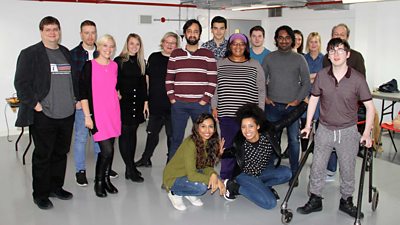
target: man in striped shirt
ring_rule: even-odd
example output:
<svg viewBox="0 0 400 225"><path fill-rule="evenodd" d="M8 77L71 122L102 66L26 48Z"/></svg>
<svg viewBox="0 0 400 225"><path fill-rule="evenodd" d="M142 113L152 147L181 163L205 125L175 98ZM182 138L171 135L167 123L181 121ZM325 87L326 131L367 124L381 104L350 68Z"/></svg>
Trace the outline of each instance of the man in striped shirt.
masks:
<svg viewBox="0 0 400 225"><path fill-rule="evenodd" d="M187 21L183 27L183 31L187 44L184 49L180 48L176 49L172 52L168 63L166 81L166 88L167 94L171 103L171 115L173 135L170 150L168 154L168 159L172 158L183 139L189 115L194 123L201 113L206 112L210 112L210 102L216 87L217 71L216 61L213 54L210 50L203 48L199 48L199 42L202 29L201 24L196 20L192 19Z"/></svg>

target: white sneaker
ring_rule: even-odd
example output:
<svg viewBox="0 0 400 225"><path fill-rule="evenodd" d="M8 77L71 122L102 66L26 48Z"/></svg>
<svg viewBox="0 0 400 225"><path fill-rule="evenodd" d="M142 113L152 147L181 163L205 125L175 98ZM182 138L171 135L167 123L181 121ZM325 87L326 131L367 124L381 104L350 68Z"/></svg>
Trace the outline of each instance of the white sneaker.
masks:
<svg viewBox="0 0 400 225"><path fill-rule="evenodd" d="M171 202L175 209L176 208L178 210L182 211L186 210L186 207L183 201L182 196L174 195L170 192L168 192L168 196Z"/></svg>
<svg viewBox="0 0 400 225"><path fill-rule="evenodd" d="M326 182L331 182L335 181L335 176L333 176L327 175L325 179Z"/></svg>
<svg viewBox="0 0 400 225"><path fill-rule="evenodd" d="M203 204L203 203L200 198L199 198L195 196L186 196L184 197L190 201L192 205L197 206L202 206Z"/></svg>

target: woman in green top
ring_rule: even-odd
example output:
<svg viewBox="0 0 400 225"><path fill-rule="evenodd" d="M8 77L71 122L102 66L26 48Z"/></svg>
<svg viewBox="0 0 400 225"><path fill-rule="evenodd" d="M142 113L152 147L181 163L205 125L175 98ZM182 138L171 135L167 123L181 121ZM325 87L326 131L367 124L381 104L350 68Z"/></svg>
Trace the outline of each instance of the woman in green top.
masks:
<svg viewBox="0 0 400 225"><path fill-rule="evenodd" d="M197 196L204 195L209 188L213 194L218 188L221 196L225 193L225 186L214 169L214 165L218 162L220 154L222 153L224 141L219 139L215 120L211 114L202 113L197 119L192 129L192 134L184 140L173 157L165 167L163 175L163 183L168 192L168 196L173 206L179 210L185 210L186 206L183 202L183 196L196 206L203 206L202 202Z"/></svg>

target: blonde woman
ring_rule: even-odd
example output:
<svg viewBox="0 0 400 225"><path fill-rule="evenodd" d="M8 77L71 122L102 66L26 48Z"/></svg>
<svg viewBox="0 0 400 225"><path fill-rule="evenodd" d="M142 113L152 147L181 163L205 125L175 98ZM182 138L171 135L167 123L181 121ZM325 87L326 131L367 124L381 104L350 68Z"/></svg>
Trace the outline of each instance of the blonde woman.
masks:
<svg viewBox="0 0 400 225"><path fill-rule="evenodd" d="M120 152L126 166L125 174L125 178L135 182L142 182L145 180L141 177L141 173L136 168L134 161L137 139L137 129L140 124L144 122L148 115L148 101L145 74L145 65L143 45L141 37L138 34L130 33L127 38L121 53L115 60L118 65L118 76L117 89L120 95L121 118L122 122L122 132L119 141L119 146Z"/></svg>
<svg viewBox="0 0 400 225"><path fill-rule="evenodd" d="M80 82L80 99L82 104L82 108L85 116L85 126L90 129L93 136L94 141L98 142L100 147L100 152L97 158L95 176L95 192L98 197L107 197L107 192L113 194L119 191L111 184L109 175L113 159L114 149L114 142L115 138L121 135L121 129L120 106L116 89L117 79L117 64L111 58L115 49L115 43L114 38L110 35L105 35L97 41L97 48L99 55L96 59L86 62Z"/></svg>
<svg viewBox="0 0 400 225"><path fill-rule="evenodd" d="M163 126L165 127L165 131L167 138L167 143L168 151L169 153L172 136L171 111L171 104L167 96L165 85L165 80L167 72L167 64L172 51L179 47L179 42L180 38L175 32L168 32L162 37L160 45L161 51L155 52L150 55L147 63L146 74L148 83L149 105L150 116L147 126L147 137L145 149L140 160L135 163L137 167L152 167L151 158L155 149L159 142L159 134Z"/></svg>

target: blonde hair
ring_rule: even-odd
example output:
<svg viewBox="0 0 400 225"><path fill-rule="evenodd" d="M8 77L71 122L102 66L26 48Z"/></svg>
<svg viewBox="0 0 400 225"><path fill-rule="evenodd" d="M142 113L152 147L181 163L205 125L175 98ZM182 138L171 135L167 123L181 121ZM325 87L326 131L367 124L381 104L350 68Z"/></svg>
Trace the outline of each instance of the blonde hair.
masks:
<svg viewBox="0 0 400 225"><path fill-rule="evenodd" d="M113 43L114 47L116 47L116 43L115 40L112 35L108 34L106 34L104 35L98 39L96 43L98 49L101 45L102 47L107 41L111 41Z"/></svg>
<svg viewBox="0 0 400 225"><path fill-rule="evenodd" d="M160 45L159 45L161 49L162 50L163 50L163 46L162 46L164 41L169 37L174 37L176 40L176 47L179 48L180 46L180 37L178 36L179 35L173 32L167 32L167 34L166 32L160 42Z"/></svg>
<svg viewBox="0 0 400 225"><path fill-rule="evenodd" d="M122 62L126 62L129 60L129 56L128 43L131 38L133 38L137 39L140 45L139 51L137 53L137 62L141 70L142 75L145 75L145 71L146 65L144 57L143 43L141 38L138 34L134 33L130 33L127 38L123 48L119 56L122 58Z"/></svg>
<svg viewBox="0 0 400 225"><path fill-rule="evenodd" d="M317 38L319 45L318 52L321 52L321 37L319 33L317 32L312 32L308 35L306 45L306 51L309 52L310 50L310 45L309 43L311 39L315 37L316 38Z"/></svg>

